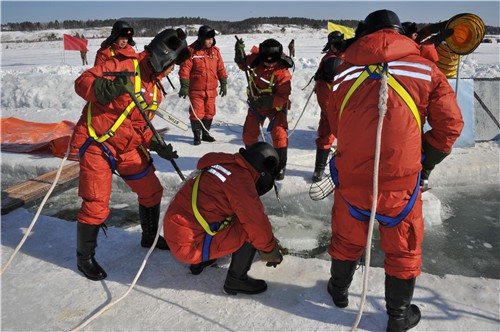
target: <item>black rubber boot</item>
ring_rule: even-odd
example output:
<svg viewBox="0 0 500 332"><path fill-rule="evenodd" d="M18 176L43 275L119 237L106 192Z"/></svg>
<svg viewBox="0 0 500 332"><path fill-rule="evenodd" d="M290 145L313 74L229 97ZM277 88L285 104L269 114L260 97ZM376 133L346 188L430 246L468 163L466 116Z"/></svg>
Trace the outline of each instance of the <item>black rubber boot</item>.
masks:
<svg viewBox="0 0 500 332"><path fill-rule="evenodd" d="M96 281L104 279L108 276L101 266L97 262L94 257L97 244L97 238L100 226L101 225L93 225L77 222L77 264L78 270L82 272L88 279Z"/></svg>
<svg viewBox="0 0 500 332"><path fill-rule="evenodd" d="M278 167L280 171L276 179L277 180L279 181L284 179L286 167L287 159L287 147L283 148L277 148L275 149L278 154L280 161L279 159L279 163Z"/></svg>
<svg viewBox="0 0 500 332"><path fill-rule="evenodd" d="M250 294L256 294L261 293L267 290L267 285L264 280L254 279L248 276L247 273L250 269L256 250L251 244L245 243L240 249L232 254L232 258L223 288L225 293L231 295L236 295L237 293Z"/></svg>
<svg viewBox="0 0 500 332"><path fill-rule="evenodd" d="M139 205L139 213L141 224L142 231L141 246L146 248L150 248L152 246L158 230L158 225L160 213L160 204L147 208L143 205ZM170 250L165 240L162 236L159 236L158 240L156 244L156 248L163 250Z"/></svg>
<svg viewBox="0 0 500 332"><path fill-rule="evenodd" d="M216 259L214 259L196 264L191 264L190 266L190 270L193 275L199 275L206 267L210 266L215 263Z"/></svg>
<svg viewBox="0 0 500 332"><path fill-rule="evenodd" d="M202 126L202 141L210 142L214 142L215 140L216 139L209 134L209 130L211 129L212 119L204 119L202 120L204 128ZM206 127L206 131L205 129Z"/></svg>
<svg viewBox="0 0 500 332"><path fill-rule="evenodd" d="M335 305L340 308L344 308L348 306L348 290L353 278L356 268L358 264L358 261L345 261L332 259L331 270L331 277L328 283L328 291L332 298Z"/></svg>
<svg viewBox="0 0 500 332"><path fill-rule="evenodd" d="M327 162L330 150L324 149L317 149L316 151L316 155L315 168L313 173L312 180L313 182L317 182L321 180L324 176L324 172Z"/></svg>
<svg viewBox="0 0 500 332"><path fill-rule="evenodd" d="M419 323L421 316L419 308L415 305L411 304L415 285L416 278L409 279L405 280L390 276L386 274L385 283L385 293L386 307L389 317L387 329L387 332L404 332L414 327Z"/></svg>
<svg viewBox="0 0 500 332"><path fill-rule="evenodd" d="M191 125L194 137L193 145L200 145L201 143L202 128L201 123L197 120L191 120Z"/></svg>

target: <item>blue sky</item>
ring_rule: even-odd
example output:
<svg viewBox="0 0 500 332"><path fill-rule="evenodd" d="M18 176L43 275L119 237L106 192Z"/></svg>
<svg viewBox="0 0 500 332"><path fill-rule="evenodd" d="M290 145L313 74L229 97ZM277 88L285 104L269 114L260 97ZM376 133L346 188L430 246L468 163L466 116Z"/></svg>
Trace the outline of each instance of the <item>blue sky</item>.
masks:
<svg viewBox="0 0 500 332"><path fill-rule="evenodd" d="M200 17L215 20L237 21L252 17L273 16L303 17L321 19L350 19L361 20L372 11L379 9L390 9L396 12L402 21L414 21L420 23L431 23L446 20L459 13L473 13L480 16L487 25L500 26L500 1L372 1L368 2L356 1L253 1L249 2L239 1L132 1L125 0L115 1L91 1L1 1L1 23L29 21L34 22L45 22L57 20L61 21L69 19L79 20L96 19L116 19L124 17Z"/></svg>

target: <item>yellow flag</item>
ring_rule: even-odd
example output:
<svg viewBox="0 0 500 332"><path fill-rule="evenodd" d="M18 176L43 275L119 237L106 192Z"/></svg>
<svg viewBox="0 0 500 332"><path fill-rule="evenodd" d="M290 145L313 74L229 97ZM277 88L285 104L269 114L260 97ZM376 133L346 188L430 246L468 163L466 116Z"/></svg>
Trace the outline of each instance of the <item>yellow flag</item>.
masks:
<svg viewBox="0 0 500 332"><path fill-rule="evenodd" d="M338 31L344 34L344 39L346 39L354 37L354 29L349 27L344 26L330 22L328 22L328 33L330 33L334 31Z"/></svg>

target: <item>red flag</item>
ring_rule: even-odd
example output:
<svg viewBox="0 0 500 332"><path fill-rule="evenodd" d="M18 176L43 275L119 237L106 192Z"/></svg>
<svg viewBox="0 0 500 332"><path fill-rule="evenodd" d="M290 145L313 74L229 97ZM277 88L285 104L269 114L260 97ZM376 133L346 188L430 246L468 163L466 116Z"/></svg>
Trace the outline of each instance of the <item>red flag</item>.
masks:
<svg viewBox="0 0 500 332"><path fill-rule="evenodd" d="M70 35L66 34L64 34L64 50L88 51L88 41L87 39L74 37Z"/></svg>

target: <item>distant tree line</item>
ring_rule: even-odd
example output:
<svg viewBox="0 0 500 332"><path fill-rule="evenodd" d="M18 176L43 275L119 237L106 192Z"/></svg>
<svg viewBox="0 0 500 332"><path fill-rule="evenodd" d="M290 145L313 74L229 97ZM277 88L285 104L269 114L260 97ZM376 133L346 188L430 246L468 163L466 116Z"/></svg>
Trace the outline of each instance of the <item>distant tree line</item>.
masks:
<svg viewBox="0 0 500 332"><path fill-rule="evenodd" d="M328 21L343 25L349 27L355 28L360 20L323 20L294 17L265 17L251 18L236 22L224 21L215 21L197 17L179 17L177 18L121 18L127 21L134 27L136 36L141 37L152 37L165 28L170 27L186 26L186 33L189 35L196 35L197 29L193 28L189 28L189 25L208 25L217 30L225 34L236 34L256 32L266 32L258 30L262 24L283 25L294 25L316 29L326 28ZM52 21L47 23L33 22L26 22L1 24L1 31L33 31L57 29L80 29L106 27L112 26L116 19L108 19L104 20L76 20ZM486 34L491 35L496 35L500 34L500 27L486 26ZM426 24L418 24L419 28Z"/></svg>

